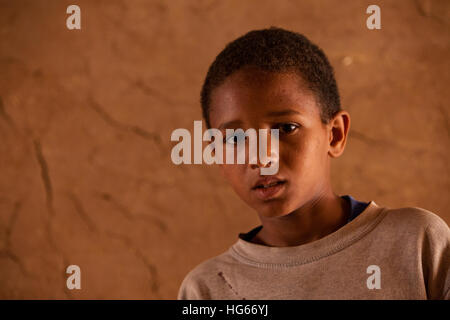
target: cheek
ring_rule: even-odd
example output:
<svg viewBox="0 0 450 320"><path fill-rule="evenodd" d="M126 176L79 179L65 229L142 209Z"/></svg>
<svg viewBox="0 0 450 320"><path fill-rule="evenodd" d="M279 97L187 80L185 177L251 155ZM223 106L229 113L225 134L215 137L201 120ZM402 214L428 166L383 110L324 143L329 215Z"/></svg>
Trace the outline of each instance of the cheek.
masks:
<svg viewBox="0 0 450 320"><path fill-rule="evenodd" d="M295 171L295 174L311 174L318 171L325 163L327 152L326 146L323 141L322 137L316 137L304 137L301 139L295 139L295 141L288 141L282 146L280 146L280 152L282 163L288 170Z"/></svg>

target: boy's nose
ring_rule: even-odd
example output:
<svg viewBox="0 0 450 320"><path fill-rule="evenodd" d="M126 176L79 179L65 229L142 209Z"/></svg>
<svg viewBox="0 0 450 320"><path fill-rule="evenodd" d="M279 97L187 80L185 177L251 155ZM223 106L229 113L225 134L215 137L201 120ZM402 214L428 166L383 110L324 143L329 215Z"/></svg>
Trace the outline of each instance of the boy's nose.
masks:
<svg viewBox="0 0 450 320"><path fill-rule="evenodd" d="M249 154L249 165L251 169L266 168L270 167L275 164L279 162L279 152L276 150L271 150L269 146L268 154L269 152L270 156L266 156L263 160L267 160L265 161L260 161L262 160L259 156L259 150L254 154Z"/></svg>

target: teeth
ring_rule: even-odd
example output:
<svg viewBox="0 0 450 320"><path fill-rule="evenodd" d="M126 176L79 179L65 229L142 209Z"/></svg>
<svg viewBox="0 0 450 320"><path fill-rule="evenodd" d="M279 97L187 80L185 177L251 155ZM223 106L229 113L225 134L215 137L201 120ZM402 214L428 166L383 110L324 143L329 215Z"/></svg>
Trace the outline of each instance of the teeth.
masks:
<svg viewBox="0 0 450 320"><path fill-rule="evenodd" d="M274 182L272 183L267 185L263 185L263 188L268 188L276 185L280 182Z"/></svg>
<svg viewBox="0 0 450 320"><path fill-rule="evenodd" d="M278 181L265 185L259 185L255 188L260 188L264 189L272 187L282 183L284 181Z"/></svg>

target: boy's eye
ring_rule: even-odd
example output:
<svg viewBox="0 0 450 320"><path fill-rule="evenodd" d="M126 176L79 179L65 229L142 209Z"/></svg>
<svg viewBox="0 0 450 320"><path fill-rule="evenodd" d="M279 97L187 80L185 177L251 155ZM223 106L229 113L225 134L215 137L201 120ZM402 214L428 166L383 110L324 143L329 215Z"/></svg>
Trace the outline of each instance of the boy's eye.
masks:
<svg viewBox="0 0 450 320"><path fill-rule="evenodd" d="M237 133L234 133L234 134L224 138L224 142L228 144L234 145L242 141L245 139L245 135Z"/></svg>
<svg viewBox="0 0 450 320"><path fill-rule="evenodd" d="M288 134L293 132L300 126L294 123L282 123L275 126L276 129L279 129L280 133L284 134Z"/></svg>

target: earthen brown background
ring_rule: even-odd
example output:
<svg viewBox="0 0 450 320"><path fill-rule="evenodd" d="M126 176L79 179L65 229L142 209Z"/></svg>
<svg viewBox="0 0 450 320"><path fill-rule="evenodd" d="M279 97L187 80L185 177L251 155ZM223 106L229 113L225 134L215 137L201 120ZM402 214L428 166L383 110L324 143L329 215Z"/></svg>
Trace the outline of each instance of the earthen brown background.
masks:
<svg viewBox="0 0 450 320"><path fill-rule="evenodd" d="M99 298L174 299L183 277L200 262L224 251L237 240L237 233L247 231L258 224L256 215L240 201L212 166L175 166L170 160L170 133L177 128L192 129L194 120L201 119L199 92L209 64L226 43L250 30L274 25L303 33L324 49L335 69L344 107L352 114L352 129L345 154L333 163L333 179L336 192L391 207L418 206L434 212L450 223L449 179L450 147L449 99L450 1L312 1L252 1L36 0L0 0L0 298ZM381 6L382 30L366 29L366 9L371 3ZM66 267L71 264L80 265L82 290L66 290ZM71 4L80 5L82 30L66 29L66 7Z"/></svg>

